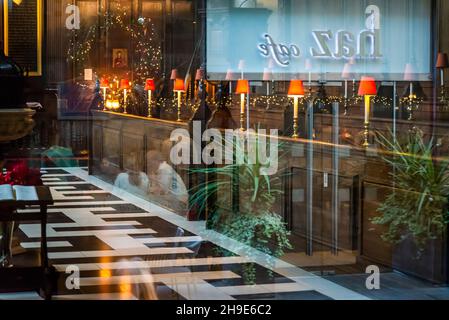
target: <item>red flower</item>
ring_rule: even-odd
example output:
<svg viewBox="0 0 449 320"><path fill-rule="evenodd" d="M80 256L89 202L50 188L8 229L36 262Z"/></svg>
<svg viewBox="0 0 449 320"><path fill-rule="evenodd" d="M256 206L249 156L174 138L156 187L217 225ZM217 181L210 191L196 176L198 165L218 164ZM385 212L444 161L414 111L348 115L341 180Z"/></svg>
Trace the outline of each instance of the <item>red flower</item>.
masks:
<svg viewBox="0 0 449 320"><path fill-rule="evenodd" d="M10 165L8 170L6 174L0 174L0 184L22 185L27 186L38 186L43 185L41 178L41 174L39 169L30 169L27 165L25 161L20 162L15 164Z"/></svg>

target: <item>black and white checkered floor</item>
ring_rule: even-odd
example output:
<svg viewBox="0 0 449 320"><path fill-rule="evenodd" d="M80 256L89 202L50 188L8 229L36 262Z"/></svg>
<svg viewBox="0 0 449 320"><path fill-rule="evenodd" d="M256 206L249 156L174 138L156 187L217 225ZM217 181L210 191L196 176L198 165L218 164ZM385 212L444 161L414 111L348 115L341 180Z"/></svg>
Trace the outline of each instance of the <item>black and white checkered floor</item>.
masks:
<svg viewBox="0 0 449 320"><path fill-rule="evenodd" d="M79 168L67 169L51 168L44 169L44 183L51 188L55 203L49 210L48 236L49 240L49 259L59 272L58 291L54 299L171 299L220 300L237 299L368 299L362 295L285 262L273 258L205 228L203 222L190 222L175 214L114 187L98 179L88 176L86 171ZM32 252L39 249L40 225L30 223L19 225L21 246ZM80 269L80 287L73 289L66 284L69 270ZM24 294L10 294L0 298L26 298Z"/></svg>

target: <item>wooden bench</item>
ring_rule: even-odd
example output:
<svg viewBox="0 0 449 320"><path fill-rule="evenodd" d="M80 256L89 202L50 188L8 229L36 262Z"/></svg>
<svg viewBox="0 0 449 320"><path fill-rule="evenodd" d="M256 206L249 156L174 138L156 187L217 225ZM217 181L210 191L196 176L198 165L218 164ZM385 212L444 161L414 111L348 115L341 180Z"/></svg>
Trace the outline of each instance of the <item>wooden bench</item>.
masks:
<svg viewBox="0 0 449 320"><path fill-rule="evenodd" d="M8 290L15 291L34 290L38 291L41 296L47 300L51 299L55 269L49 266L46 229L47 225L47 208L54 203L51 193L48 187L18 187L26 193L15 191L15 200L0 198L0 221L3 225L9 222L40 221L41 231L40 266L36 267L20 267L0 268L0 287L1 291L8 292ZM17 212L18 209L24 209L31 206L37 206L40 208L39 212L33 213ZM30 196L29 190L33 190ZM5 241L1 241L3 246Z"/></svg>

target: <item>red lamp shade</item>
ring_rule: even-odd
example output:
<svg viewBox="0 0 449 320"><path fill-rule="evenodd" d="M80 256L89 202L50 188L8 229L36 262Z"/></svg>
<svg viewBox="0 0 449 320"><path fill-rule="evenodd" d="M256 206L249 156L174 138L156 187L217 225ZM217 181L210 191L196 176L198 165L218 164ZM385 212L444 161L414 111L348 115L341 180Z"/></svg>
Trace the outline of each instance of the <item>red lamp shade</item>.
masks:
<svg viewBox="0 0 449 320"><path fill-rule="evenodd" d="M108 88L109 86L109 80L106 78L101 78L100 83L100 88Z"/></svg>
<svg viewBox="0 0 449 320"><path fill-rule="evenodd" d="M120 84L120 88L123 89L128 89L126 90L130 89L131 85L129 79L121 79Z"/></svg>
<svg viewBox="0 0 449 320"><path fill-rule="evenodd" d="M289 89L288 94L288 96L292 97L303 96L305 95L304 87L303 85L303 81L301 80L291 80Z"/></svg>
<svg viewBox="0 0 449 320"><path fill-rule="evenodd" d="M249 81L244 79L241 79L237 81L236 95L237 94L249 94Z"/></svg>
<svg viewBox="0 0 449 320"><path fill-rule="evenodd" d="M176 92L184 92L185 90L185 86L184 81L185 80L177 78L179 79L175 79L174 89L172 89Z"/></svg>
<svg viewBox="0 0 449 320"><path fill-rule="evenodd" d="M200 68L201 69L197 69L195 79L197 81L204 79L204 70Z"/></svg>
<svg viewBox="0 0 449 320"><path fill-rule="evenodd" d="M436 66L436 68L441 69L445 69L449 67L449 62L448 55L445 53L439 53L438 56Z"/></svg>
<svg viewBox="0 0 449 320"><path fill-rule="evenodd" d="M148 79L146 80L145 89L147 91L154 91L155 89L155 84L154 79Z"/></svg>
<svg viewBox="0 0 449 320"><path fill-rule="evenodd" d="M171 72L171 75L170 80L175 80L179 78L178 70L177 69L173 69Z"/></svg>
<svg viewBox="0 0 449 320"><path fill-rule="evenodd" d="M363 76L361 80L358 93L359 96L372 95L376 95L377 93L377 88L376 83L374 78Z"/></svg>

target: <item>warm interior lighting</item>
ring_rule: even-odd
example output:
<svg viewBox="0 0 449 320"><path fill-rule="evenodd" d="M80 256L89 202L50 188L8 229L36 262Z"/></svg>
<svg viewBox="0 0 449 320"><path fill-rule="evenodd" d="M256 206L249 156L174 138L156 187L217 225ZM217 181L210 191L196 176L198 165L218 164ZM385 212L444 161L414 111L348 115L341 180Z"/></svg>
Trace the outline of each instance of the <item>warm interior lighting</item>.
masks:
<svg viewBox="0 0 449 320"><path fill-rule="evenodd" d="M377 94L377 88L376 83L374 78L364 76L361 80L358 92L359 96L364 96L365 104L365 113L364 134L364 138L365 138L363 146L368 149L369 145L369 135L370 109L370 105L371 97Z"/></svg>
<svg viewBox="0 0 449 320"><path fill-rule="evenodd" d="M185 86L184 81L185 80L177 78L179 79L175 79L175 82L173 91L178 92L185 92Z"/></svg>
<svg viewBox="0 0 449 320"><path fill-rule="evenodd" d="M302 80L291 80L289 89L288 94L288 96L293 98L296 97L303 97L305 93L303 84Z"/></svg>
<svg viewBox="0 0 449 320"><path fill-rule="evenodd" d="M115 111L119 109L120 108L120 104L118 100L106 100L106 101L105 105L106 109L110 110L114 110Z"/></svg>
<svg viewBox="0 0 449 320"><path fill-rule="evenodd" d="M374 78L370 77L364 76L361 80L358 93L359 96L363 96L370 95L370 96L378 94L377 93L377 88L376 83Z"/></svg>
<svg viewBox="0 0 449 320"><path fill-rule="evenodd" d="M244 119L246 103L245 102L245 95L250 93L249 92L249 81L244 79L241 79L237 81L237 83L236 94L240 94L240 108L241 106L240 114L240 118L241 130L244 130Z"/></svg>
<svg viewBox="0 0 449 320"><path fill-rule="evenodd" d="M185 84L183 79L178 79L180 78L176 79L175 80L173 92L177 92L178 110L178 116L177 120L178 122L182 121L181 116L182 95L183 92L185 92Z"/></svg>
<svg viewBox="0 0 449 320"><path fill-rule="evenodd" d="M131 86L131 81L130 83L129 79L121 79L120 83L120 87L124 92L124 112L126 115L127 111L127 90L130 90Z"/></svg>
<svg viewBox="0 0 449 320"><path fill-rule="evenodd" d="M129 80L127 79L121 79L120 84L120 88L125 90L129 90L131 86L131 84Z"/></svg>
<svg viewBox="0 0 449 320"><path fill-rule="evenodd" d="M299 98L303 97L305 94L305 92L302 80L291 80L289 88L288 95L289 97L294 99L294 113L293 117L294 121L293 126L293 133L292 137L294 138L298 138L299 136L299 125L298 121L299 115Z"/></svg>
<svg viewBox="0 0 449 320"><path fill-rule="evenodd" d="M106 110L107 108L105 101L106 101L107 97L107 89L109 88L110 84L108 79L106 78L101 78L100 83L100 88L102 89L103 93L103 104L104 102L103 110Z"/></svg>
<svg viewBox="0 0 449 320"><path fill-rule="evenodd" d="M154 79L147 79L145 85L145 90L148 91L154 91L155 89L155 84Z"/></svg>
<svg viewBox="0 0 449 320"><path fill-rule="evenodd" d="M148 117L151 118L152 116L152 91L156 90L155 89L155 84L154 79L147 79L145 85L145 89L148 93Z"/></svg>
<svg viewBox="0 0 449 320"><path fill-rule="evenodd" d="M109 80L106 78L101 78L100 83L100 88L108 88L110 85Z"/></svg>
<svg viewBox="0 0 449 320"><path fill-rule="evenodd" d="M100 277L103 278L111 278L112 276L112 272L109 270L101 270L100 273Z"/></svg>
<svg viewBox="0 0 449 320"><path fill-rule="evenodd" d="M244 79L241 79L237 81L236 95L237 94L249 94L249 81Z"/></svg>

